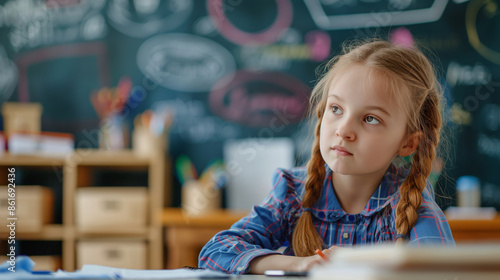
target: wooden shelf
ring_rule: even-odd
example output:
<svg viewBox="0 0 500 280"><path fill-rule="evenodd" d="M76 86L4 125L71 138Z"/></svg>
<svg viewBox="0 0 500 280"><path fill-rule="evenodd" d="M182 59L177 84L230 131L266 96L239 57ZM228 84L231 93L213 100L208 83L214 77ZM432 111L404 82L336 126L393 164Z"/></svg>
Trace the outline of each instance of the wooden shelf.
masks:
<svg viewBox="0 0 500 280"><path fill-rule="evenodd" d="M93 241L104 242L108 241L113 242L125 242L145 241L147 240L143 237L138 237L130 236L132 237L124 236L117 236L119 237L113 236L95 236L89 237L91 236L87 236L76 239L76 242L81 241Z"/></svg>
<svg viewBox="0 0 500 280"><path fill-rule="evenodd" d="M164 206L164 192L170 190L169 186L165 184L168 172L166 168L166 160L164 156L164 151L158 151L158 156L148 158L139 156L131 150L114 151L94 150L84 150L78 149L66 160L63 178L64 192L64 214L63 221L65 225L70 225L75 227L74 243L68 247L65 255L71 260L64 265L64 270L70 271L74 270L76 261L74 258L76 251L74 244L83 239L100 240L135 239L147 241L148 269L163 269L163 249L162 228L158 227L152 216L147 219L151 222L144 227L136 228L119 227L109 228L77 228L75 222L75 199L77 192L77 188L88 186L93 172L102 168L115 170L132 169L146 170L148 174L147 184L148 194L148 213L158 213Z"/></svg>
<svg viewBox="0 0 500 280"><path fill-rule="evenodd" d="M248 214L248 211L230 211L222 209L215 210L204 214L199 216L190 216L185 213L181 208L165 208L161 216L161 221L163 225L167 226L180 226L187 225L191 227L224 227L231 226L232 224Z"/></svg>
<svg viewBox="0 0 500 280"><path fill-rule="evenodd" d="M77 149L73 155L67 159L69 164L76 164L86 166L106 166L115 167L119 166L144 167L148 167L151 163L151 159L137 156L134 152L130 150L116 151L94 150Z"/></svg>
<svg viewBox="0 0 500 280"><path fill-rule="evenodd" d="M55 166L62 166L65 161L65 157L52 157L36 155L37 154L31 155L14 155L7 153L0 156L0 165L3 166L50 166L48 167Z"/></svg>
<svg viewBox="0 0 500 280"><path fill-rule="evenodd" d="M115 227L116 228L93 228L95 229L89 228L84 229L82 228L77 228L76 231L77 237L81 237L102 236L127 236L142 237L147 238L149 235L149 227L140 228L136 228L132 229L128 228L125 230L121 230Z"/></svg>
<svg viewBox="0 0 500 280"><path fill-rule="evenodd" d="M76 269L77 243L81 240L89 239L96 240L139 240L146 241L147 247L147 259L148 269L160 269L164 268L163 259L163 234L161 224L158 219L154 219L153 215L157 215L164 208L165 198L165 193L170 193L169 162L165 159L165 150L159 150L156 155L149 157L140 157L131 150L111 151L99 150L77 149L73 153L63 157L52 158L35 155L23 156L11 155L7 153L0 156L0 175L7 179L7 167L15 166L52 168L56 167L62 171L62 224L54 224L45 226L40 232L28 232L16 231L16 238L27 240L62 240L62 269L70 272ZM93 173L102 169L119 170L138 170L148 172L146 184L148 191L148 224L140 228L117 227L113 228L76 228L75 219L75 198L79 187L89 186ZM0 241L9 238L9 232L0 232Z"/></svg>
<svg viewBox="0 0 500 280"><path fill-rule="evenodd" d="M65 236L65 229L63 225L57 224L50 224L43 227L41 231L37 232L25 232L17 230L16 233L16 239L33 240L63 240ZM10 233L7 232L0 232L0 239L7 239Z"/></svg>

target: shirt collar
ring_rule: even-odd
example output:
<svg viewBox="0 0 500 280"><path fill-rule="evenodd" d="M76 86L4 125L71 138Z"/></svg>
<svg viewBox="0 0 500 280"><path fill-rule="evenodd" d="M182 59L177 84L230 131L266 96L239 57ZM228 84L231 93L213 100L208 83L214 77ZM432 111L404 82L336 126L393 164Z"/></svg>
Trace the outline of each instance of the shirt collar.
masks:
<svg viewBox="0 0 500 280"><path fill-rule="evenodd" d="M332 185L332 170L325 164L326 173L321 195L318 200L311 209L311 213L317 218L321 220L331 222L343 219L352 222L359 215L366 216L370 216L386 207L392 200L396 199L399 193L398 190L400 186L408 174L408 170L403 168L396 168L392 163L389 167L383 177L379 186L373 194L361 213L354 215L347 213L343 210L335 195Z"/></svg>

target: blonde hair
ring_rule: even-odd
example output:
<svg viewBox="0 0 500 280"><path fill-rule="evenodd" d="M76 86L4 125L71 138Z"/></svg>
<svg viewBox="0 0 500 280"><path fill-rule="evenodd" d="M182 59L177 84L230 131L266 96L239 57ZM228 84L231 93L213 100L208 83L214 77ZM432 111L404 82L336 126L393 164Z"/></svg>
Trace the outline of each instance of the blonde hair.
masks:
<svg viewBox="0 0 500 280"><path fill-rule="evenodd" d="M345 68L354 64L363 65L370 67L382 76L390 85L393 97L398 99L406 112L408 121L406 135L421 131L422 136L413 157L410 171L405 181L400 188L400 199L396 211L396 226L397 234L407 235L416 223L417 219L417 210L420 206L422 201L422 193L426 185L426 180L430 173L439 140L442 120L440 111L441 89L438 83L432 65L423 53L416 49L409 49L380 40L374 40L360 44L352 44L344 47L342 54L331 59L325 66L325 71L314 88L310 99L311 111L316 113L317 120L311 158L307 164L307 177L302 205L305 209L313 206L320 196L326 172L324 167L325 163L320 152L319 141L320 127L325 109L327 92L334 77ZM316 248L322 248L323 242L312 222L311 212L304 211L298 221L293 235L292 244L295 255L300 256L306 256L313 255ZM402 238L397 240L402 243Z"/></svg>

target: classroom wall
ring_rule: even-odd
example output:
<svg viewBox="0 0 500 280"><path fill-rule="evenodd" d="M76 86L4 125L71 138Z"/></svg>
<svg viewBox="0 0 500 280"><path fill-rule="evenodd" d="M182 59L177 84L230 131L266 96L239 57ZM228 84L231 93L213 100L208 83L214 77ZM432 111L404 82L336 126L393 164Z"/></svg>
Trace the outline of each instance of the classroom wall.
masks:
<svg viewBox="0 0 500 280"><path fill-rule="evenodd" d="M302 164L308 156L310 140L305 135L309 128L305 118L308 97L315 82L315 69L326 59L338 53L344 41L375 36L385 38L398 33L404 39L406 29L424 47L434 54L432 59L439 71L439 78L446 91L445 101L448 149L444 153L446 175L439 178L439 192L446 197L440 200L441 205L453 204L455 179L462 175L475 175L482 181L482 205L500 207L500 178L498 174L500 159L500 41L499 2L495 0L420 0L391 1L375 0L258 0L166 0L107 0L68 1L2 0L0 4L0 101L39 102L43 105L42 130L66 132L75 134L77 147L97 146L97 131L100 121L90 101L91 93L103 87L115 87L122 77L127 76L132 80L137 98L128 104L122 116L124 122L131 130L134 117L149 108L173 111L175 118L170 131L169 153L173 160L184 153L192 159L197 169L201 171L212 158L222 158L223 144L227 139L290 137L296 142L296 164ZM179 201L178 182L175 178L176 189L174 201Z"/></svg>

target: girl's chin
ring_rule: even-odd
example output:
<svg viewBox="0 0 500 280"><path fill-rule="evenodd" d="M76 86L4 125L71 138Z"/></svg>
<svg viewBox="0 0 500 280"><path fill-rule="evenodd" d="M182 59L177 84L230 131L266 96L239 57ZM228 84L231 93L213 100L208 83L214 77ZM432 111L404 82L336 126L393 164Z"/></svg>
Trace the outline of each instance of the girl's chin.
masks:
<svg viewBox="0 0 500 280"><path fill-rule="evenodd" d="M328 165L332 171L333 172L344 175L353 175L354 171L349 168L345 166L343 166L339 164L328 164Z"/></svg>

